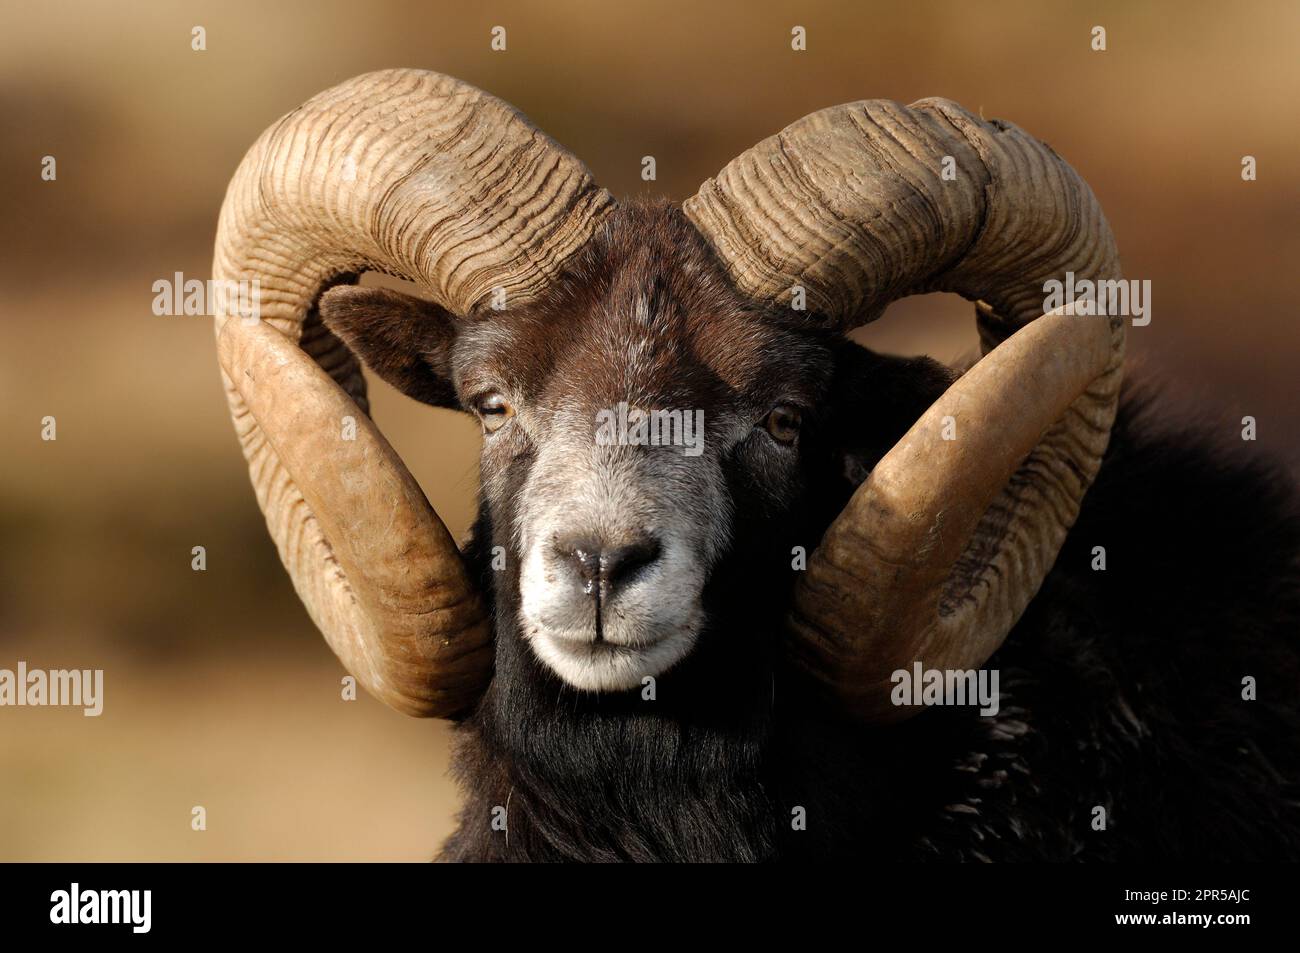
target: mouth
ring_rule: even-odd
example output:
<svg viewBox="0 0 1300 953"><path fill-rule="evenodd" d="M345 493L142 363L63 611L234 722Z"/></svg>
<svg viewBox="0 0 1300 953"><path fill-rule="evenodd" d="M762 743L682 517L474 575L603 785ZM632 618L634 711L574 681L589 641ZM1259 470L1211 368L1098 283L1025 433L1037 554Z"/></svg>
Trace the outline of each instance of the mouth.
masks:
<svg viewBox="0 0 1300 953"><path fill-rule="evenodd" d="M671 637L671 633L641 637L610 637L599 616L597 616L594 631L552 628L546 627L535 629L532 634L534 638L547 638L567 651L601 650L615 653L649 650Z"/></svg>
<svg viewBox="0 0 1300 953"><path fill-rule="evenodd" d="M642 687L645 678L661 675L687 654L694 643L695 632L675 632L630 643L609 641L608 637L595 639L590 632L584 633L534 629L529 640L538 658L568 684L582 690L599 692L627 690Z"/></svg>
<svg viewBox="0 0 1300 953"><path fill-rule="evenodd" d="M555 650L575 660L625 659L643 655L655 645L659 644L662 640L639 645L624 645L601 640L593 641L589 639L585 640L563 636L542 636L548 639Z"/></svg>

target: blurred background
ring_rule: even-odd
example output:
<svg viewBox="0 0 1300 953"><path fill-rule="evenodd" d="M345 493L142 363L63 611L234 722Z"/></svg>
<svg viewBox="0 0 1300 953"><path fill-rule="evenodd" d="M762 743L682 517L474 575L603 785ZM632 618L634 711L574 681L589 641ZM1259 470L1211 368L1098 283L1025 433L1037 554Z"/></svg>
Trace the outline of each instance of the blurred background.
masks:
<svg viewBox="0 0 1300 953"><path fill-rule="evenodd" d="M2 289L0 353L0 668L104 668L105 712L96 719L68 709L0 708L0 860L428 859L451 828L458 795L446 776L448 729L394 714L369 698L340 701L341 669L301 609L261 522L219 385L209 318L153 315L155 280L209 277L213 234L226 183L246 149L272 121L321 89L367 70L404 65L448 72L510 101L577 154L615 194L655 192L681 200L739 151L812 110L853 99L947 96L988 117L1007 118L1049 142L1094 186L1116 232L1128 277L1152 280L1152 323L1129 334L1131 352L1212 426L1236 436L1244 413L1258 418L1259 448L1298 470L1300 411L1294 397L1299 340L1290 283L1300 258L1299 4L952 2L581 2L397 3L48 3L39 8L5 2L0 47ZM375 383L375 415L455 534L466 531L476 491L477 427L451 413L424 408ZM862 338L878 349L955 359L975 347L969 305L942 295L902 301ZM656 156L658 182L640 181L643 155ZM1257 157L1258 181L1241 180L1242 156ZM207 808L207 831L191 831L191 807ZM791 51L793 26L806 27L807 52ZM207 571L191 570L193 546L207 547ZM491 29L506 27L507 51L490 50ZM57 441L41 440L41 419L57 418ZM1095 25L1106 27L1106 52L1090 49ZM57 158L57 180L40 178L45 155ZM205 28L206 50L191 49L193 27Z"/></svg>

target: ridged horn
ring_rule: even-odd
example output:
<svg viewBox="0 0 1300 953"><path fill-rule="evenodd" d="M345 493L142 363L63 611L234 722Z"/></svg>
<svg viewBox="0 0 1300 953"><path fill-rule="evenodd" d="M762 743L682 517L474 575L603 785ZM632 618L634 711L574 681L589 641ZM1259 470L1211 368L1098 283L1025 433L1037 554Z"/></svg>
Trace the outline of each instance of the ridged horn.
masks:
<svg viewBox="0 0 1300 953"><path fill-rule="evenodd" d="M223 383L257 496L279 554L312 618L343 663L371 693L399 711L422 716L454 716L472 708L492 676L493 646L486 606L472 584L454 542L401 460L369 419L364 380L356 357L321 325L314 306L323 290L371 269L415 281L441 305L459 316L481 313L490 294L518 304L536 298L585 244L613 202L577 160L501 101L453 78L418 70L390 70L358 76L315 97L271 126L252 147L229 184L218 227L212 275L218 283L245 282L257 289L261 322L219 313L216 328Z"/></svg>
<svg viewBox="0 0 1300 953"><path fill-rule="evenodd" d="M813 113L739 156L684 204L688 214L716 251L739 289L759 301L789 303L795 285L804 288L809 311L844 332L877 318L891 300L914 292L953 291L973 300L984 354L878 464L825 534L797 587L791 622L793 659L864 720L893 720L914 712L890 704L891 674L918 661L929 670L981 667L1001 644L1048 573L1100 464L1113 422L1122 371L1125 326L1118 316L1091 316L1087 305L1044 317L1047 281L1119 279L1118 254L1108 225L1087 183L1048 147L1007 122L982 120L946 100L929 99L904 107L884 101L859 102Z"/></svg>

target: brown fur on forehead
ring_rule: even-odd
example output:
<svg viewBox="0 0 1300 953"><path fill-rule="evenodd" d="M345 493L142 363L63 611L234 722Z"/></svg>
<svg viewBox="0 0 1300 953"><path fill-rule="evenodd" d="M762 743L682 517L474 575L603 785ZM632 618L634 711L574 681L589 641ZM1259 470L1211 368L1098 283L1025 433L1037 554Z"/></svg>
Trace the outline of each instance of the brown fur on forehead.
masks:
<svg viewBox="0 0 1300 953"><path fill-rule="evenodd" d="M469 329L457 363L478 364L529 399L578 394L595 403L630 399L665 406L684 406L737 398L768 399L767 390L801 370L816 379L829 370L828 355L806 337L782 326L780 316L745 298L733 288L711 249L678 207L666 201L621 205L545 299L525 308L487 313Z"/></svg>

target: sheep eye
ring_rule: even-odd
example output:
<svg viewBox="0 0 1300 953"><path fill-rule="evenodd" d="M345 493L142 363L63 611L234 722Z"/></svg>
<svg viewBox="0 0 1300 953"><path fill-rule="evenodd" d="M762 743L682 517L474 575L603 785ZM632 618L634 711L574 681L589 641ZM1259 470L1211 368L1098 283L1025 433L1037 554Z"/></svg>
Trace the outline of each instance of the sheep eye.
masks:
<svg viewBox="0 0 1300 953"><path fill-rule="evenodd" d="M481 421L485 433L493 433L500 429L514 413L513 407L497 392L488 392L475 399L475 410Z"/></svg>
<svg viewBox="0 0 1300 953"><path fill-rule="evenodd" d="M778 405L767 416L763 421L762 425L773 439L782 444L792 444L798 435L801 424L801 415L798 409L788 405Z"/></svg>

